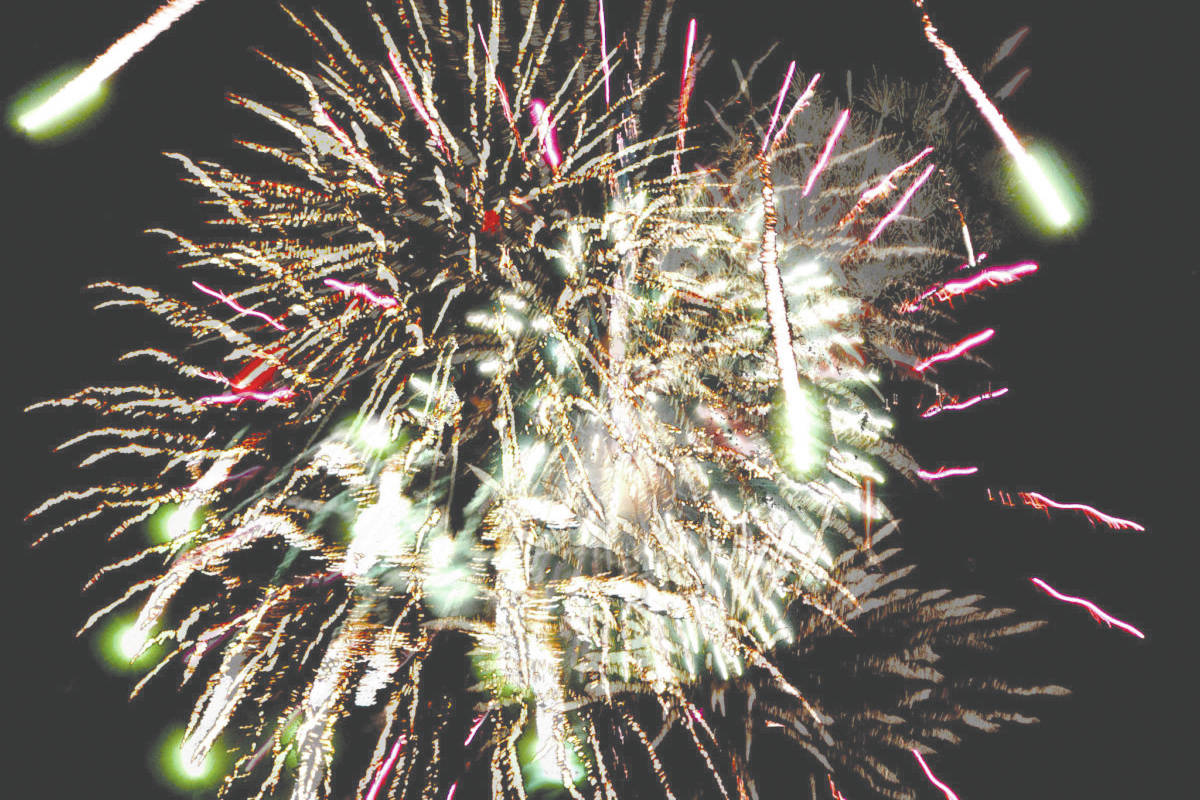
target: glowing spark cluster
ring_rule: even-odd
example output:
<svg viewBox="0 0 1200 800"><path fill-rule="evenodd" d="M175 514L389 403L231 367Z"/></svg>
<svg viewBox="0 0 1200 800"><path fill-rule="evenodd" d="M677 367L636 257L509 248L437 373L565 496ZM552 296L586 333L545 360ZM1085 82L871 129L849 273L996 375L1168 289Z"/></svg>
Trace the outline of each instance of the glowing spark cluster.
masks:
<svg viewBox="0 0 1200 800"><path fill-rule="evenodd" d="M301 25L326 54L313 74L278 63L304 100L281 110L241 97L233 101L274 124L286 142L246 145L272 162L271 178L177 157L232 234L199 242L168 232L204 299L106 282L107 306L141 306L191 338L193 347L133 351L173 374L160 384L91 387L47 404L98 411L102 425L63 444L93 447L83 466L136 455L149 474L59 495L33 510L37 517L75 508L51 533L105 518L114 536L153 520L170 534L97 575L136 565L157 575L138 582L87 623L140 598L127 643L180 665L185 682L206 676L178 753L192 767L205 763L225 730L245 731L228 791L319 800L355 769L356 797L521 798L552 785L579 800L613 800L655 781L667 796L697 781L691 765L659 757L664 737L691 744L722 796L756 796L749 734L764 729L796 746L815 780L890 797L905 793L895 760L942 746L967 730L1032 719L995 708L995 696L1062 695L1063 688L978 681L951 687L935 667L943 651L982 650L1042 625L970 596L912 588L894 549L875 548L899 529L887 506L891 476L930 481L976 473L976 466L923 470L895 436L882 383L932 380L922 373L989 340L992 328L955 342L937 330L947 317L919 304L1011 282L1037 268L1027 263L953 280L966 221L950 189L958 152L936 145L930 119L909 120L915 144L880 132L880 111L819 96L793 60L762 95L738 64L739 92L712 108L713 124L692 139L704 168L684 169L690 105L708 54L692 18L683 31L648 1L634 31L610 31L603 2L583 20L565 5L495 4L477 21L478 4L404 0L385 14L367 6L379 39L359 51L320 13ZM1078 510L1115 528L1141 526L1027 492L1025 502ZM927 408L925 418L1001 396L1003 389ZM840 673L879 691L826 691L824 676ZM334 759L341 740L356 757ZM882 81L875 93L905 91Z"/></svg>

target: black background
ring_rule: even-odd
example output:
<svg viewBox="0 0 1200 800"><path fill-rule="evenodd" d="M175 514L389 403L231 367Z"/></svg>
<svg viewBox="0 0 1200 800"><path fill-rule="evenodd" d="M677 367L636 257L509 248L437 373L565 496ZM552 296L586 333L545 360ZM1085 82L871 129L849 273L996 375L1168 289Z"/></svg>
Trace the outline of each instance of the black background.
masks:
<svg viewBox="0 0 1200 800"><path fill-rule="evenodd" d="M1043 725L982 737L935 759L935 770L965 798L1132 797L1184 793L1196 745L1191 636L1194 624L1195 344L1192 310L1196 284L1194 130L1183 122L1194 97L1195 69L1171 32L1176 23L1151 5L945 2L932 7L942 33L969 63L980 64L1017 26L1030 25L1033 32L1004 70L1032 66L1033 75L1005 111L1019 131L1054 141L1075 166L1091 209L1090 224L1070 240L1047 242L1018 234L993 258L1002 264L1031 257L1043 266L1035 278L969 310L971 319L998 329L985 354L1012 393L1000 403L906 430L922 437L917 452L930 461L979 463L987 478L947 484L940 502L914 505L903 530L929 578L982 589L1052 623L1046 635L996 658L995 672L1046 676L1074 687L1075 696L1038 706ZM265 0L209 0L138 57L120 76L105 116L85 135L58 146L34 146L6 131L2 150L5 453L3 698L8 732L0 795L170 797L151 777L145 755L160 730L187 713L168 683L127 704L131 679L108 675L94 660L87 641L70 636L100 601L79 591L94 568L117 552L93 528L29 549L37 528L20 520L42 498L80 482L68 457L51 455L51 446L81 428L65 415L20 413L26 404L121 375L112 358L123 348L145 343L152 329L138 313L95 313L81 287L102 278L154 283L171 268L164 241L140 233L151 226L197 231L196 194L176 181L180 171L163 150L226 161L233 136L257 133L257 122L223 102L225 91L238 91L263 100L294 98L287 83L252 53L255 47L307 64L307 44L274 4ZM915 78L937 74L941 62L921 35L918 17L904 0L853 0L824 4L748 1L679 5L714 37L719 53L748 62L773 39L806 70L826 70L830 90L844 85L841 69L871 67ZM87 60L154 10L150 0L46 0L5 19L1 96L69 60ZM984 486L1033 489L1142 521L1148 533L1112 532L1064 514L1050 524L1034 512L987 504ZM1081 609L1059 605L1032 590L1028 576L1040 575L1067 592L1086 595L1149 633L1145 642L1094 624ZM364 16L357 0L321 4L356 30ZM767 798L807 796L806 785L763 786ZM922 796L940 796L912 771Z"/></svg>

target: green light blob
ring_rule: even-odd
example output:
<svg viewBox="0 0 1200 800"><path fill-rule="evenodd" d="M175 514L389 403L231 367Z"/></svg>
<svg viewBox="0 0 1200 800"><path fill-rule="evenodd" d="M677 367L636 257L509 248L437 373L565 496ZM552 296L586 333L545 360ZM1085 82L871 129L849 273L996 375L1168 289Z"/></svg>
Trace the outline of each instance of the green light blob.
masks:
<svg viewBox="0 0 1200 800"><path fill-rule="evenodd" d="M200 764L191 764L184 755L183 746L185 726L177 725L165 731L151 752L150 764L153 771L161 782L176 789L187 790L209 789L221 783L230 765L226 750L219 739Z"/></svg>
<svg viewBox="0 0 1200 800"><path fill-rule="evenodd" d="M530 793L545 791L546 796L568 795L563 785L561 772L555 756L553 744L544 741L538 736L535 725L529 724L516 744L526 791ZM587 774L585 766L572 747L567 746L567 767L572 781L576 786L586 779Z"/></svg>
<svg viewBox="0 0 1200 800"><path fill-rule="evenodd" d="M201 511L184 505L171 504L161 507L147 522L146 529L149 539L154 543L161 544L173 541L193 531L201 521Z"/></svg>
<svg viewBox="0 0 1200 800"><path fill-rule="evenodd" d="M1029 179L1013 161L1007 161L1003 170L1003 179L1009 195L1021 217L1030 227L1042 236L1053 238L1069 234L1080 229L1088 219L1088 211L1083 192L1071 169L1058 151L1045 142L1032 142L1026 147L1033 162L1040 171L1046 185L1052 190L1057 203L1052 203L1036 189L1037 184Z"/></svg>
<svg viewBox="0 0 1200 800"><path fill-rule="evenodd" d="M10 128L31 141L42 143L57 143L84 132L97 120L109 97L108 83L74 84L66 92L61 91L83 70L80 64L68 64L25 86L10 102L7 117Z"/></svg>
<svg viewBox="0 0 1200 800"><path fill-rule="evenodd" d="M156 644L145 647L149 637L140 636L134 629L135 614L111 615L108 620L98 631L93 641L93 647L101 662L109 669L118 674L133 674L142 673L154 666L161 659L165 648Z"/></svg>
<svg viewBox="0 0 1200 800"><path fill-rule="evenodd" d="M829 422L826 411L815 395L815 388L802 378L800 384L799 402L789 404L783 392L778 392L772 403L768 419L768 435L771 448L780 466L788 476L795 480L802 480L826 462L829 436Z"/></svg>

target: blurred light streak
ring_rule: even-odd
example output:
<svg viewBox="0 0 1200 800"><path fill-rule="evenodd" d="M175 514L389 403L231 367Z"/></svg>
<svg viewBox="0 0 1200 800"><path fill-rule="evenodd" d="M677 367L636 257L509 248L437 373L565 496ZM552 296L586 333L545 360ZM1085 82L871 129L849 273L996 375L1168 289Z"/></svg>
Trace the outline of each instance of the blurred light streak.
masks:
<svg viewBox="0 0 1200 800"><path fill-rule="evenodd" d="M542 157L546 164L556 171L561 163L562 159L558 146L556 132L552 119L545 102L539 99L534 99L528 104L539 141Z"/></svg>
<svg viewBox="0 0 1200 800"><path fill-rule="evenodd" d="M1145 639L1145 634L1135 627L1106 613L1092 602L1083 598L1066 595L1059 592L1050 586L1044 580L1032 576L1031 581L1042 590L1054 598L1067 603L1080 605L1087 609L1094 619L1111 627L1115 626L1141 639Z"/></svg>
<svg viewBox="0 0 1200 800"><path fill-rule="evenodd" d="M796 62L793 59L790 63L781 87L768 130L764 136L762 144L760 149L760 153L765 153L771 140L771 137L777 124L782 106L795 71Z"/></svg>
<svg viewBox="0 0 1200 800"><path fill-rule="evenodd" d="M1064 510L1077 510L1082 512L1092 523L1099 522L1110 528L1119 530L1126 529L1140 531L1145 531L1144 526L1130 520L1114 517L1098 510L1091 506L1080 503L1062 503L1051 499L1037 492L1020 492L1019 496L1023 502L1032 507L1041 510L1047 510L1053 508Z"/></svg>
<svg viewBox="0 0 1200 800"><path fill-rule="evenodd" d="M846 109L839 116L826 142L819 159L810 172L802 192L802 196L808 196L812 189L818 177L827 165L836 143L848 121L850 110Z"/></svg>
<svg viewBox="0 0 1200 800"><path fill-rule="evenodd" d="M815 73L805 90L793 105L791 109L776 133L771 145L772 146L776 145L781 138L785 135L796 114L805 108L811 100L815 93L815 85L821 77L821 73Z"/></svg>
<svg viewBox="0 0 1200 800"><path fill-rule="evenodd" d="M400 302L393 297L378 295L362 284L349 284L328 277L324 282L328 285L350 295L360 297L375 305L390 309L398 306Z"/></svg>
<svg viewBox="0 0 1200 800"><path fill-rule="evenodd" d="M914 368L917 372L921 372L936 363L956 358L974 347L991 339L995 333L994 329L986 329L959 342L949 349L935 355L916 364Z"/></svg>
<svg viewBox="0 0 1200 800"><path fill-rule="evenodd" d="M945 411L962 410L973 406L985 400L996 398L1007 394L1009 390L1006 386L999 389L974 396L962 401L935 405L927 409L921 414L922 418L931 418Z"/></svg>
<svg viewBox="0 0 1200 800"><path fill-rule="evenodd" d="M927 764L918 750L912 749L911 751L928 779L944 793L948 800L959 800L956 794L944 783L937 778Z"/></svg>
<svg viewBox="0 0 1200 800"><path fill-rule="evenodd" d="M145 21L119 39L86 68L68 82L43 103L18 117L17 124L27 132L34 133L44 129L99 92L104 81L117 72L142 49L203 0L176 0L162 6Z"/></svg>
<svg viewBox="0 0 1200 800"><path fill-rule="evenodd" d="M942 467L935 471L930 471L919 469L917 471L918 476L927 481L939 480L950 477L971 475L978 472L978 467Z"/></svg>
<svg viewBox="0 0 1200 800"><path fill-rule="evenodd" d="M678 125L676 148L673 159L672 174L678 175L680 171L680 156L684 146L686 129L688 118L688 106L694 83L694 78L692 71L693 52L696 33L696 19L692 18L689 23L686 41L683 68L681 79L677 121Z"/></svg>
<svg viewBox="0 0 1200 800"><path fill-rule="evenodd" d="M922 22L927 40L942 53L945 62L950 70L960 82L1013 159L1022 175L1028 183L1054 226L1061 228L1071 223L1071 215L1041 167L1023 146L978 82L971 74L952 47L939 37L930 17L924 9L924 0L913 0L915 6L922 11Z"/></svg>
<svg viewBox="0 0 1200 800"><path fill-rule="evenodd" d="M397 739L390 752L386 761L380 767L367 793L364 797L364 800L376 800L384 781L393 768L401 753L407 738L402 733Z"/></svg>
<svg viewBox="0 0 1200 800"><path fill-rule="evenodd" d="M265 321L280 331L286 331L287 327L282 324L272 317L262 312L251 309L245 308L223 293L212 289L196 281L191 282L195 288L217 299L240 313L257 317Z"/></svg>
<svg viewBox="0 0 1200 800"><path fill-rule="evenodd" d="M933 172L936 166L930 163L921 174L908 188L888 214L884 216L872 231L867 238L867 242L874 242L882 232L904 209L918 190Z"/></svg>

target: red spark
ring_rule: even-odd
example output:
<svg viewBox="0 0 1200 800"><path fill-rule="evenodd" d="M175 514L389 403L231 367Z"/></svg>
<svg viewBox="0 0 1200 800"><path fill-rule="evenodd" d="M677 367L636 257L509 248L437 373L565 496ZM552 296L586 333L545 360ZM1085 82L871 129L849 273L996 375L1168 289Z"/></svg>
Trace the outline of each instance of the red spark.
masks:
<svg viewBox="0 0 1200 800"><path fill-rule="evenodd" d="M1140 531L1146 530L1143 526L1130 520L1115 517L1102 512L1088 505L1080 503L1061 503L1051 499L1037 492L1020 492L1019 496L1024 503L1036 509L1048 511L1051 507L1064 510L1077 510L1082 512L1093 524L1098 522L1116 530L1126 529Z"/></svg>
<svg viewBox="0 0 1200 800"><path fill-rule="evenodd" d="M1007 386L1002 388L984 393L971 397L966 400L935 405L927 409L921 414L922 418L931 418L945 411L962 410L973 406L985 400L1001 397L1009 392Z"/></svg>
<svg viewBox="0 0 1200 800"><path fill-rule="evenodd" d="M935 165L929 164L921 174L909 187L890 211L876 226L868 236L867 241L874 242L886 227L901 213L918 190L933 172Z"/></svg>
<svg viewBox="0 0 1200 800"><path fill-rule="evenodd" d="M935 776L921 755L916 749L912 749L911 751L928 779L943 792L948 800L958 800L957 796L949 787Z"/></svg>
<svg viewBox="0 0 1200 800"><path fill-rule="evenodd" d="M847 123L850 111L846 109L839 116L828 138L817 162L810 172L801 195L808 196L812 189L817 178L827 165L834 147L844 128Z"/></svg>
<svg viewBox="0 0 1200 800"><path fill-rule="evenodd" d="M1034 577L1029 580L1045 592L1056 599L1072 604L1080 605L1086 608L1094 619L1111 627L1116 626L1141 639L1145 639L1145 634L1135 627L1108 614L1093 603L1083 598L1066 595L1059 592L1050 586L1042 579Z"/></svg>
<svg viewBox="0 0 1200 800"><path fill-rule="evenodd" d="M285 326L272 317L262 312L245 308L223 293L212 289L196 281L191 282L195 288L219 300L240 313L254 316L262 319L277 329L283 331L288 330Z"/></svg>
<svg viewBox="0 0 1200 800"><path fill-rule="evenodd" d="M987 329L962 340L947 350L925 359L914 366L915 371L922 372L935 363L956 358L974 347L991 339L995 333L994 329Z"/></svg>

